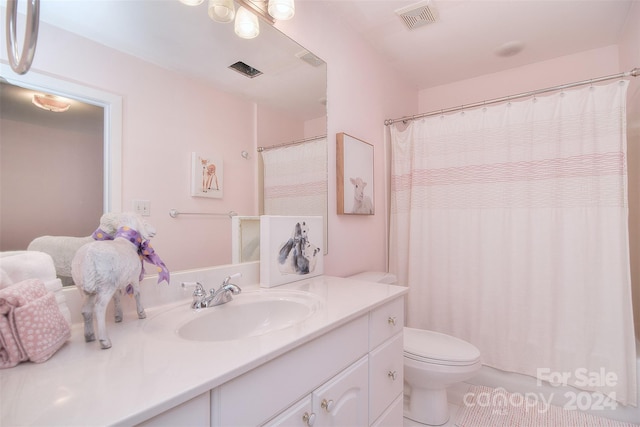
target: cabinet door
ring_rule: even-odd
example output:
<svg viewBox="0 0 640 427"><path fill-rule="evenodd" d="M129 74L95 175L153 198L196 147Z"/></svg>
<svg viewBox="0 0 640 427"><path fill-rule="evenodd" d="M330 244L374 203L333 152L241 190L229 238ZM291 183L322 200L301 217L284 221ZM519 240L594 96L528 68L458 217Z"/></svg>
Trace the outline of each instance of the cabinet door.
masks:
<svg viewBox="0 0 640 427"><path fill-rule="evenodd" d="M367 353L368 341L367 337L368 315L364 315L354 320L280 356L218 387L212 410L214 425L223 427L234 426L256 426L270 419L313 390L330 379Z"/></svg>
<svg viewBox="0 0 640 427"><path fill-rule="evenodd" d="M316 415L316 426L368 426L368 401L369 397L368 384L368 358L364 357L312 393L313 410Z"/></svg>
<svg viewBox="0 0 640 427"><path fill-rule="evenodd" d="M403 355L403 335L401 331L394 337L378 347L370 353L370 418L372 422L378 418L381 414L403 391L403 368L404 364Z"/></svg>
<svg viewBox="0 0 640 427"><path fill-rule="evenodd" d="M307 396L281 413L273 419L264 424L264 426L271 427L279 426L284 427L288 426L291 427L298 427L313 426L315 421L316 415L312 410L311 396Z"/></svg>

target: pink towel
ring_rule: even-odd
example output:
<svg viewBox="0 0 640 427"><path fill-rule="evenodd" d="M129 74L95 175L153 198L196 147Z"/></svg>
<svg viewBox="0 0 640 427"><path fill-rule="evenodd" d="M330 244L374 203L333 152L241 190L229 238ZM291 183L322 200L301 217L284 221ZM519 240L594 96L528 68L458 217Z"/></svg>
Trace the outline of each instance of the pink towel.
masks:
<svg viewBox="0 0 640 427"><path fill-rule="evenodd" d="M0 368L7 368L12 367L23 361L29 360L38 363L48 360L70 337L70 328L60 310L53 293L47 291L43 282L38 279L30 279L0 290Z"/></svg>

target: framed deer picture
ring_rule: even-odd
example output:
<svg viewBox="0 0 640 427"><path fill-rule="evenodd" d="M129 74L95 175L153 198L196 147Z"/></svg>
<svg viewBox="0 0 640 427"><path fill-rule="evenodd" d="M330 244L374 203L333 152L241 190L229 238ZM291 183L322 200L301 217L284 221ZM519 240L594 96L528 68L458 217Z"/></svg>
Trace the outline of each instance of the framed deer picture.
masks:
<svg viewBox="0 0 640 427"><path fill-rule="evenodd" d="M374 149L372 145L344 133L338 133L336 137L337 151L336 149L337 165L337 213L352 215L373 215L375 206L374 201Z"/></svg>
<svg viewBox="0 0 640 427"><path fill-rule="evenodd" d="M191 152L191 195L195 197L218 198L223 198L223 162L221 158L211 155L198 152Z"/></svg>

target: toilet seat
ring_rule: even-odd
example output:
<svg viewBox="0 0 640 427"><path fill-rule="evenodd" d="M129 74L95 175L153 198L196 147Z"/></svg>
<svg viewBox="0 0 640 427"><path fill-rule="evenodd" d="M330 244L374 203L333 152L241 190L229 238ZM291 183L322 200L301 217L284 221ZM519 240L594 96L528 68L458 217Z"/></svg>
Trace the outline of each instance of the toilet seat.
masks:
<svg viewBox="0 0 640 427"><path fill-rule="evenodd" d="M469 343L460 339L444 334L433 331L404 327L404 356L410 359L421 362L441 365L458 366L464 366L476 364L480 361L480 352L476 347Z"/></svg>

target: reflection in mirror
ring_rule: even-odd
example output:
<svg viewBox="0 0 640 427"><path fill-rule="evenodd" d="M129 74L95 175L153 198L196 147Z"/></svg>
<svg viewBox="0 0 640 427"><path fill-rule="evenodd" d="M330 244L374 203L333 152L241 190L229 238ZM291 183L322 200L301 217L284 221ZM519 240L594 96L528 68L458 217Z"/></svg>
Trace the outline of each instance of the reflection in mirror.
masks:
<svg viewBox="0 0 640 427"><path fill-rule="evenodd" d="M32 100L43 93L0 81L0 180L2 184L0 206L0 251L25 249L32 240L42 235L90 236L96 227L96 219L103 213L104 129L104 112L102 107L83 103L72 99L56 97L55 101L67 103L69 110L62 112L47 111L36 106Z"/></svg>
<svg viewBox="0 0 640 427"><path fill-rule="evenodd" d="M224 167L227 189L239 184L238 177L248 165L258 168L255 147L275 145L283 142L326 134L326 63L263 21L259 37L248 42L235 36L232 27L213 22L207 15L206 2L198 7L187 7L177 1L150 2L146 1L119 2L96 0L91 2L77 1L55 1L55 7L43 8L41 15L41 37L45 40L52 35L64 34L65 45L74 49L64 54L77 57L77 50L85 47L79 40L92 40L104 47L141 59L147 68L156 67L179 76L174 80L183 97L225 92L239 101L217 95L210 101L231 103L233 108L247 102L253 103L252 115L240 116L235 120L256 127L250 131L234 132L229 139L215 134L231 133L219 126L202 126L190 118L207 117L202 98L194 101L201 108L188 111L191 103L179 98L181 113L170 117L171 135L192 135L201 128L202 141L171 138L161 135L163 151L173 157L203 148L195 145L208 143L217 152L224 152L232 167ZM153 207L151 221L161 232L155 246L163 250L163 257L174 270L231 263L231 221L198 216L173 219L166 214L169 208L197 212L237 210L240 215L259 215L260 207L253 202L258 199L258 188L237 188L218 203L192 199L180 183L171 187L161 183L162 196L131 182L132 171L117 168L116 175L104 180L105 185L125 173L123 182L105 193L105 202L96 201L91 221L95 224L103 210L132 210L132 197L152 198L152 206L166 206L161 212ZM144 92L153 88L153 84L163 82L168 74L158 72L147 79L131 79L142 68L127 70L136 61L120 60L113 66L109 62L114 55L105 55L107 79L98 74L95 80L86 72L96 67L79 64L67 81L57 70L65 67L47 70L48 62L41 60L36 70L55 75L64 84L37 85L46 92L64 96L69 82L74 81L119 94L127 105L127 116L118 118L127 125L120 129L123 139L123 165L137 162L131 155L156 146L160 130L151 112L164 112L164 106L157 105L158 95ZM179 157L165 164L165 179L183 180L185 166ZM203 228L208 236L216 236L215 241L175 248L170 244L181 238L192 239L203 235ZM227 67L240 60L263 73L258 77L248 78ZM9 184L25 197L41 197L21 190L21 182L8 182L2 179L0 191L5 194L4 187ZM249 159L234 160L229 152L250 151ZM46 176L47 186L57 185L58 175ZM83 229L63 232L72 236L83 236L88 232ZM111 164L120 160L119 151L117 157L106 156L103 163ZM94 95L96 105L110 105L108 100ZM58 234L45 226L38 234ZM28 229L34 228L35 220L23 221ZM234 139L235 134L247 135L246 140ZM140 102L147 98L153 103L146 107ZM104 87L111 79L116 88ZM67 168L76 168L68 158ZM8 77L3 67L1 77ZM83 162L83 155L75 160ZM50 207L58 202L52 199Z"/></svg>
<svg viewBox="0 0 640 427"><path fill-rule="evenodd" d="M263 215L323 216L323 235L322 252L327 255L327 187L327 139L325 135L268 148L260 147L263 170Z"/></svg>
<svg viewBox="0 0 640 427"><path fill-rule="evenodd" d="M234 216L232 219L232 263L242 263L260 260L260 216Z"/></svg>

